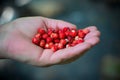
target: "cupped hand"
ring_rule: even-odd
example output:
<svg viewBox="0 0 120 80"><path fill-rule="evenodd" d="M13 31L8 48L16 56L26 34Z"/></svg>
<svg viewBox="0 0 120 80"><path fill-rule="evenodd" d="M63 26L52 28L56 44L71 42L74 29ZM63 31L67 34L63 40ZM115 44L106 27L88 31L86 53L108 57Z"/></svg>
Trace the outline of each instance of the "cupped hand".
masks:
<svg viewBox="0 0 120 80"><path fill-rule="evenodd" d="M58 64L62 64L69 63L77 59L87 51L97 44L99 41L100 32L98 31L96 27L92 26L86 28L90 30L90 33L87 34L85 38L85 42L84 42L73 47L69 47L64 49L59 50L55 52L54 52L50 49L44 49L32 43L32 41L31 41L34 35L35 35L38 28L42 28L46 30L48 29L46 28L60 29L64 28L63 27L76 28L76 26L70 23L59 20L52 19L41 17L26 17L28 18L23 18L17 19L14 21L7 24L3 25L0 31L0 42L2 46L1 50L2 50L1 52L5 54L2 54L4 58L6 58L16 60L21 62L26 63L37 66L49 66Z"/></svg>

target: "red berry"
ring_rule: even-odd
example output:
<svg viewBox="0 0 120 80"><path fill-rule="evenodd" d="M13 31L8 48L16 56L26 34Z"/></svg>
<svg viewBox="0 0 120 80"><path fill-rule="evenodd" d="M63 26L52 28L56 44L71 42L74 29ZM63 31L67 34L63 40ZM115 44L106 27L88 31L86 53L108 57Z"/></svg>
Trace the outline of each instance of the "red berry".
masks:
<svg viewBox="0 0 120 80"><path fill-rule="evenodd" d="M70 36L70 31L66 31L65 34L66 36Z"/></svg>
<svg viewBox="0 0 120 80"><path fill-rule="evenodd" d="M51 33L50 37L54 39L60 38L59 37L57 33L56 33Z"/></svg>
<svg viewBox="0 0 120 80"><path fill-rule="evenodd" d="M39 33L38 32L35 36L36 39L37 37L38 41L41 37L41 34Z"/></svg>
<svg viewBox="0 0 120 80"><path fill-rule="evenodd" d="M53 33L53 29L49 28L47 33L49 34L47 35L51 35Z"/></svg>
<svg viewBox="0 0 120 80"><path fill-rule="evenodd" d="M54 52L58 50L58 47L55 45L54 44L51 48Z"/></svg>
<svg viewBox="0 0 120 80"><path fill-rule="evenodd" d="M59 33L59 37L60 39L64 39L66 37L65 33L61 33L63 32Z"/></svg>
<svg viewBox="0 0 120 80"><path fill-rule="evenodd" d="M77 36L76 35L75 40L80 41L85 41L83 39Z"/></svg>
<svg viewBox="0 0 120 80"><path fill-rule="evenodd" d="M61 34L59 33L63 33L63 30L59 29L58 33Z"/></svg>
<svg viewBox="0 0 120 80"><path fill-rule="evenodd" d="M51 37L47 37L46 40L47 44L48 43L52 42L52 38Z"/></svg>
<svg viewBox="0 0 120 80"><path fill-rule="evenodd" d="M53 43L53 42L49 42L51 43L48 43L50 47L51 49L54 44Z"/></svg>
<svg viewBox="0 0 120 80"><path fill-rule="evenodd" d="M75 40L71 43L74 44L75 44L75 45L79 43L77 42L79 41Z"/></svg>
<svg viewBox="0 0 120 80"><path fill-rule="evenodd" d="M78 35L80 38L84 38L85 37L85 33L81 30L78 30Z"/></svg>
<svg viewBox="0 0 120 80"><path fill-rule="evenodd" d="M38 29L38 33L43 34L45 33L45 30L40 28Z"/></svg>
<svg viewBox="0 0 120 80"><path fill-rule="evenodd" d="M67 27L64 27L63 30L64 32L69 31L71 30Z"/></svg>
<svg viewBox="0 0 120 80"><path fill-rule="evenodd" d="M60 42L61 43L64 45L68 42L64 39L61 39Z"/></svg>
<svg viewBox="0 0 120 80"><path fill-rule="evenodd" d="M59 30L59 38L64 39L66 36L63 30Z"/></svg>
<svg viewBox="0 0 120 80"><path fill-rule="evenodd" d="M50 45L47 43L46 42L45 47L46 49L50 49Z"/></svg>
<svg viewBox="0 0 120 80"><path fill-rule="evenodd" d="M44 39L47 39L48 38L48 34L46 33L42 35L43 40Z"/></svg>
<svg viewBox="0 0 120 80"><path fill-rule="evenodd" d="M64 48L64 45L62 43L58 43L58 48L60 49Z"/></svg>
<svg viewBox="0 0 120 80"><path fill-rule="evenodd" d="M34 37L32 40L33 43L37 45L39 44L39 40L38 39Z"/></svg>
<svg viewBox="0 0 120 80"><path fill-rule="evenodd" d="M78 34L77 33L76 29L72 29L70 33L70 36L74 37Z"/></svg>
<svg viewBox="0 0 120 80"><path fill-rule="evenodd" d="M77 44L72 43L71 45L72 47L76 45Z"/></svg>
<svg viewBox="0 0 120 80"><path fill-rule="evenodd" d="M79 39L78 41L77 39L77 43L83 43L85 41L83 39Z"/></svg>
<svg viewBox="0 0 120 80"><path fill-rule="evenodd" d="M40 44L40 47L44 48L45 44L46 44L45 41L46 40L41 40L39 46Z"/></svg>

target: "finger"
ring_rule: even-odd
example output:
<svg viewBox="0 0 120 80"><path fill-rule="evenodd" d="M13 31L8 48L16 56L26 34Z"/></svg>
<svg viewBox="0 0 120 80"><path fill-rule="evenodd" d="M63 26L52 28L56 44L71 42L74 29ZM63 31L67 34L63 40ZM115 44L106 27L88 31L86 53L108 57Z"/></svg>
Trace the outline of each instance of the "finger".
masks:
<svg viewBox="0 0 120 80"><path fill-rule="evenodd" d="M41 56L38 57L37 61L36 65L37 63L37 66L46 67L51 65L53 64L49 62L51 61L49 61L52 55L53 55L53 51L49 49L44 49L44 50Z"/></svg>
<svg viewBox="0 0 120 80"><path fill-rule="evenodd" d="M100 31L96 30L97 31L92 31L86 35L84 39L87 39L93 37L93 36L100 37Z"/></svg>
<svg viewBox="0 0 120 80"><path fill-rule="evenodd" d="M71 23L60 20L52 19L47 18L43 18L43 19L45 23L47 28L50 28L57 29L55 28L62 29L65 27L74 28L76 28L76 25L72 24Z"/></svg>
<svg viewBox="0 0 120 80"><path fill-rule="evenodd" d="M83 56L81 55L84 54L88 49L84 50L82 53L82 54L78 55L72 57L74 58L72 58L60 63L61 64L65 64L70 63L76 60L81 56ZM88 38L86 42L91 44L92 46L96 45L99 41L99 38L95 36L94 37L93 36L91 40L91 37L89 40Z"/></svg>
<svg viewBox="0 0 120 80"><path fill-rule="evenodd" d="M89 29L91 33L91 31L96 31L97 29L97 27L95 26L90 26L84 29Z"/></svg>
<svg viewBox="0 0 120 80"><path fill-rule="evenodd" d="M95 44L99 43L100 40L99 37L93 36L93 37L86 39L85 38L85 42L92 44L92 46L97 45Z"/></svg>
<svg viewBox="0 0 120 80"><path fill-rule="evenodd" d="M86 42L79 44L73 47L71 47L64 49L59 50L55 52L52 56L50 61L54 63L55 64L63 62L68 60L76 56L84 55L83 54L83 52L89 50L91 48L91 44L90 44Z"/></svg>

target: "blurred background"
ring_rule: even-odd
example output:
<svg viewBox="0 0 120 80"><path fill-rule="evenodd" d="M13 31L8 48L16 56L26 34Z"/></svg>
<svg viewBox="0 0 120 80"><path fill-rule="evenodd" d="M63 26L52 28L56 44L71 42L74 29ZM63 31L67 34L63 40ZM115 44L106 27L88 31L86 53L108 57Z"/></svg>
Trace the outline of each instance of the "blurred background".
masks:
<svg viewBox="0 0 120 80"><path fill-rule="evenodd" d="M98 28L101 32L101 40L100 44L99 44L89 51L86 54L76 61L72 63L64 65L54 66L46 68L43 68L35 67L25 64L14 61L8 60L0 60L0 80L120 80L120 29L120 0L0 0L0 24L4 24L15 19L20 17L35 16L42 16L51 18L64 20L72 23L77 25L78 28L84 28L88 26L94 25L98 27Z"/></svg>

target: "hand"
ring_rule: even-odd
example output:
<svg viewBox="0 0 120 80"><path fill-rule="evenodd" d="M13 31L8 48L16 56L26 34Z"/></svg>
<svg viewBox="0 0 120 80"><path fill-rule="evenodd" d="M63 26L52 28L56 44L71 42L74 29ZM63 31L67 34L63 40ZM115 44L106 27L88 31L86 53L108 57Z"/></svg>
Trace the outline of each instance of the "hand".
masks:
<svg viewBox="0 0 120 80"><path fill-rule="evenodd" d="M54 52L50 49L44 49L40 47L33 44L31 40L32 40L33 36L35 35L38 28L45 28L43 29L52 28L57 29L57 28L61 29L64 27L76 28L76 26L67 22L66 22L59 20L50 19L41 17L29 17L27 18L21 18L9 23L2 26L0 30L0 54L2 57L3 58L11 59L26 63L31 64L37 66L49 66L59 64L63 64L71 62L77 59L92 47L96 45L99 41L100 32L98 31L96 27L92 26L93 27L88 27L86 28L90 30L90 33L87 34L85 38L85 42L84 42L73 47L71 47L59 50L55 52Z"/></svg>

